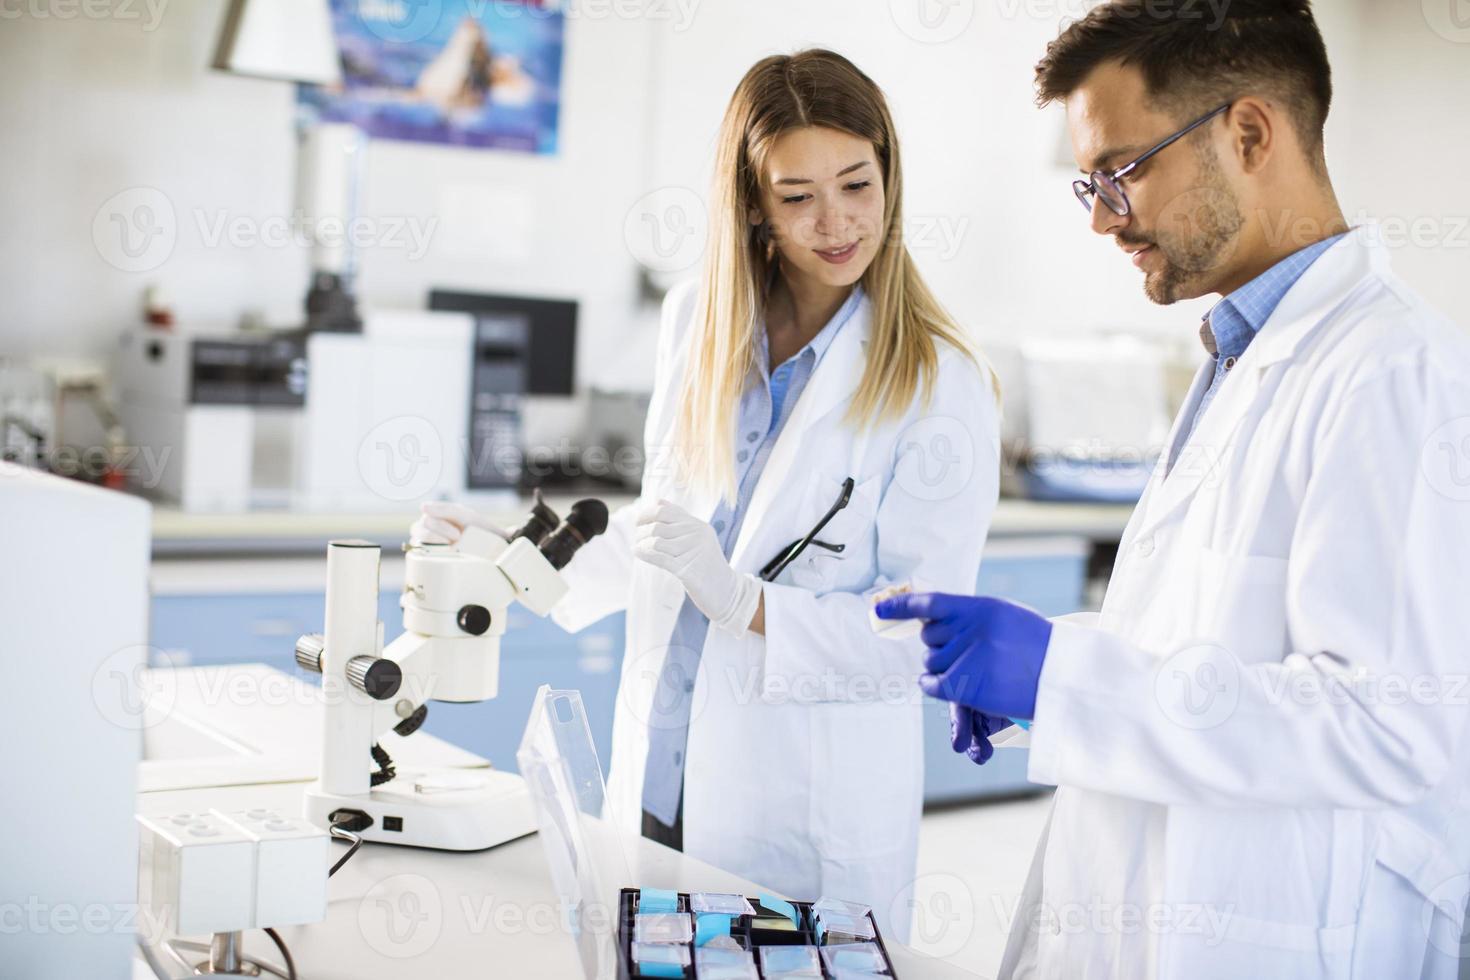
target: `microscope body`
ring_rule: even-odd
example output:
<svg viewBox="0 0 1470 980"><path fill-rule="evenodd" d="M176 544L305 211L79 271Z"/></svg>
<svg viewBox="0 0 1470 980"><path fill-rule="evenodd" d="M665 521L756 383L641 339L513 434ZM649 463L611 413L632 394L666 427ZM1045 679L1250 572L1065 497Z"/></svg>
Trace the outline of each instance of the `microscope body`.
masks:
<svg viewBox="0 0 1470 980"><path fill-rule="evenodd" d="M390 730L408 736L422 723L426 701L475 702L492 699L498 694L500 638L504 635L508 608L516 601L543 617L567 589L558 571L528 536L508 542L480 528L468 528L457 545L415 545L405 552L404 633L384 647L382 625L377 617L380 550L376 545L353 541L334 541L328 547L328 578L324 634L302 638L297 647L298 664L321 673L326 704L320 779L306 792L306 817L322 827L341 823L368 840L450 850L481 850L534 831L534 809L521 777L489 768L397 769L378 743Z"/></svg>

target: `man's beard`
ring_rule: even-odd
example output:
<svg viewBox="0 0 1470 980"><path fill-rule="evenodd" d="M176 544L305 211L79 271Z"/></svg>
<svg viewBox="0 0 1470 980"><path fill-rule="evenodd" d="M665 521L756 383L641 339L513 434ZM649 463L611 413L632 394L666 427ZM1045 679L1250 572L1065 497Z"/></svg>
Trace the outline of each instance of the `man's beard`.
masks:
<svg viewBox="0 0 1470 980"><path fill-rule="evenodd" d="M1201 279L1223 266L1233 253L1244 219L1238 199L1226 181L1212 147L1200 153L1200 175L1198 185L1181 197L1177 233L1160 230L1155 243L1164 260L1164 268L1146 275L1144 288L1149 300L1160 305L1171 305L1182 299L1204 295Z"/></svg>

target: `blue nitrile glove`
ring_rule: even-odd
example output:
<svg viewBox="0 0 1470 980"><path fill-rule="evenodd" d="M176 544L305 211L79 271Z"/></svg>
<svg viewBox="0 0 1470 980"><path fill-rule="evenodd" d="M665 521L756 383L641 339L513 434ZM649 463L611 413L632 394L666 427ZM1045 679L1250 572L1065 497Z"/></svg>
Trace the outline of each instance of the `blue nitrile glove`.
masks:
<svg viewBox="0 0 1470 980"><path fill-rule="evenodd" d="M973 708L986 714L1021 720L1033 719L1039 678L1051 635L1051 623L1039 614L1003 599L928 593L892 596L877 605L876 612L880 619L923 619L926 623L920 636L927 647L924 666L927 673L920 677L920 687L926 694Z"/></svg>
<svg viewBox="0 0 1470 980"><path fill-rule="evenodd" d="M966 754L971 761L978 765L984 765L993 756L994 747L990 741L991 737L1012 725L1012 720L986 714L958 703L950 703L951 727L951 742L954 752Z"/></svg>

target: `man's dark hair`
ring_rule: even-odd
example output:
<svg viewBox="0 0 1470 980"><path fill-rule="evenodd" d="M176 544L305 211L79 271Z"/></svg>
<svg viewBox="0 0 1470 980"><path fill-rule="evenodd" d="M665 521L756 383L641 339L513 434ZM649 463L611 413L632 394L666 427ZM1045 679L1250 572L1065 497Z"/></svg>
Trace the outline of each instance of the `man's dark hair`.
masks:
<svg viewBox="0 0 1470 980"><path fill-rule="evenodd" d="M1036 68L1037 102L1043 106L1071 95L1097 67L1110 61L1140 69L1152 101L1183 124L1218 105L1252 93L1285 106L1309 158L1323 170L1323 130L1332 98L1331 72L1325 45L1307 0L1114 0L1096 7L1052 41Z"/></svg>

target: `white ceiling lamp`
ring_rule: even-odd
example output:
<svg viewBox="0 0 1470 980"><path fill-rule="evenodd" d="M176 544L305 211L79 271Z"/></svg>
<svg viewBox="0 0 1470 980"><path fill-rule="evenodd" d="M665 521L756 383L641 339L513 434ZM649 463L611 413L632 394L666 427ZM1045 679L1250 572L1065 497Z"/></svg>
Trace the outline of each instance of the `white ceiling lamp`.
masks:
<svg viewBox="0 0 1470 980"><path fill-rule="evenodd" d="M287 81L320 84L337 84L341 82L340 57L333 30L328 0L231 0L212 65L216 69L243 75Z"/></svg>

